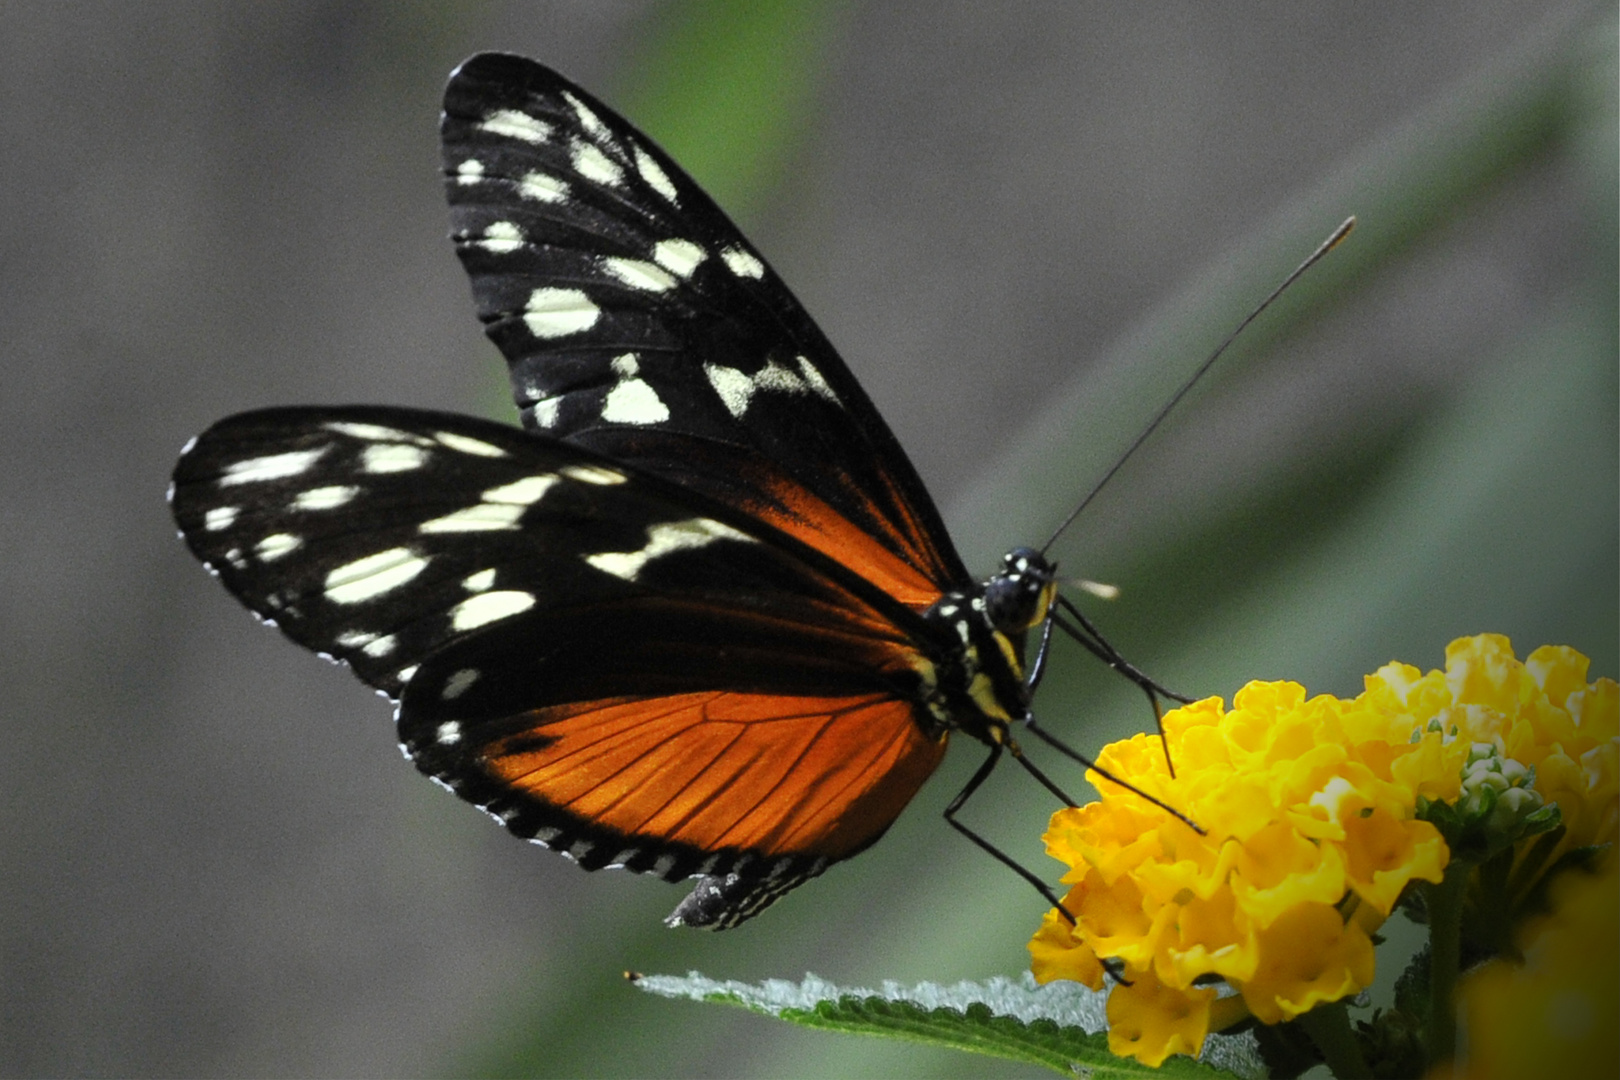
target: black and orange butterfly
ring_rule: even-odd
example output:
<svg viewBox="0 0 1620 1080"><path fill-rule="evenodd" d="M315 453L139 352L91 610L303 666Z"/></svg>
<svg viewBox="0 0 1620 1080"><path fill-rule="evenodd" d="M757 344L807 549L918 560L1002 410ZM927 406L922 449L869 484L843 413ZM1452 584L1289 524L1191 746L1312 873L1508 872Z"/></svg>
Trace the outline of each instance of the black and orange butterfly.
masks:
<svg viewBox="0 0 1620 1080"><path fill-rule="evenodd" d="M173 474L172 509L187 544L242 602L299 644L340 662L398 702L399 739L417 766L524 837L567 854L587 869L616 865L673 880L701 878L670 923L727 928L880 837L940 762L952 730L989 745L987 761L945 812L953 825L1012 865L953 816L1007 748L1022 759L1008 729L1029 719L1030 695L1055 624L1116 665L1122 664L1058 592L1053 565L1034 549L1016 549L983 584L967 574L918 475L870 400L791 293L717 206L665 153L614 112L550 69L515 55L479 54L460 66L447 85L441 135L454 238L487 332L505 356L527 431L464 416L382 407L276 408L226 418L187 446ZM1041 653L1026 671L1025 636L1039 631Z"/></svg>

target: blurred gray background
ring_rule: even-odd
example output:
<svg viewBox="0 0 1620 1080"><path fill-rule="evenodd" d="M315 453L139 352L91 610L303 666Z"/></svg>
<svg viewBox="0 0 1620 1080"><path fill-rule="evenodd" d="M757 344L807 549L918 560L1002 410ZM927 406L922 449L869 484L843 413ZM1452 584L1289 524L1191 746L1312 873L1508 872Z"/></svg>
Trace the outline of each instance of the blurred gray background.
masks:
<svg viewBox="0 0 1620 1080"><path fill-rule="evenodd" d="M479 330L445 231L436 136L438 98L450 67L481 48L522 52L554 65L683 150L656 122L673 84L727 67L726 42L761 4L379 3L0 3L0 729L0 1073L7 1075L1024 1075L1015 1066L790 1029L731 1010L647 998L618 981L623 969L871 983L1016 973L1040 901L947 830L937 813L979 758L961 746L884 843L734 933L716 936L661 928L682 890L620 873L588 874L513 840L399 760L387 706L346 675L257 626L184 552L162 497L184 440L226 413L269 404L378 402L502 414L503 369ZM1011 543L1038 542L1243 310L1349 212L1362 228L1118 478L1058 549L1068 568L1126 589L1094 615L1130 655L1178 687L1228 695L1249 677L1289 677L1340 695L1389 658L1438 667L1450 636L1496 629L1521 647L1567 641L1617 675L1614 51L1613 6L1496 1L1346 2L1292 5L872 3L798 6L759 47L792 93L751 173L731 184L724 153L699 169L841 349L919 466L977 571ZM1087 748L1146 723L1141 705L1068 651L1040 703L1047 723ZM1049 799L1010 773L982 792L969 815L1036 867Z"/></svg>

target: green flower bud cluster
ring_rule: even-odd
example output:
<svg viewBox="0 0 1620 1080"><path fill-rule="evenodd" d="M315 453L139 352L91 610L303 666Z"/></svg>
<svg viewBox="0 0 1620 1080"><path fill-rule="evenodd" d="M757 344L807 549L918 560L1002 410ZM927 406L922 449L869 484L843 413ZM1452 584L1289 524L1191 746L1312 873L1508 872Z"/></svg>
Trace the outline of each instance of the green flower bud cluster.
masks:
<svg viewBox="0 0 1620 1080"><path fill-rule="evenodd" d="M1544 806L1544 801L1534 787L1535 769L1503 755L1495 743L1473 743L1462 774L1462 789L1456 807L1465 822L1480 822L1493 840L1504 837L1509 844L1520 837L1519 827Z"/></svg>
<svg viewBox="0 0 1620 1080"><path fill-rule="evenodd" d="M1416 816L1437 826L1455 855L1462 855L1477 864L1525 839L1555 829L1561 820L1557 804L1549 804L1535 788L1536 769L1504 755L1498 742L1473 742L1461 771L1461 791L1452 804L1420 798Z"/></svg>

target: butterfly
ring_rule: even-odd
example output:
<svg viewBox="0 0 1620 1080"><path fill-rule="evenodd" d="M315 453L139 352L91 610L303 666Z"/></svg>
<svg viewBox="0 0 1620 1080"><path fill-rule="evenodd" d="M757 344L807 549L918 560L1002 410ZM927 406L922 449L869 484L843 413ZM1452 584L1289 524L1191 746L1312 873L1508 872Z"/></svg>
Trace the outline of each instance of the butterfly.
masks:
<svg viewBox="0 0 1620 1080"><path fill-rule="evenodd" d="M190 443L177 463L169 498L185 543L241 602L298 644L341 663L396 702L399 742L416 767L525 837L593 869L612 866L698 884L669 917L670 924L728 928L881 837L940 762L953 731L988 745L987 761L945 813L952 826L1015 866L953 816L1006 749L1021 759L1010 727L1028 721L1040 660L1025 669L1026 637L1038 629L1043 659L1055 623L1111 662L1118 660L1059 592L1054 566L1039 550L1016 548L984 582L967 573L919 476L870 400L805 310L721 210L672 159L622 117L552 70L516 55L477 54L452 73L445 95L441 137L453 239L486 331L506 359L524 428L445 413L373 406L264 409L226 418Z"/></svg>

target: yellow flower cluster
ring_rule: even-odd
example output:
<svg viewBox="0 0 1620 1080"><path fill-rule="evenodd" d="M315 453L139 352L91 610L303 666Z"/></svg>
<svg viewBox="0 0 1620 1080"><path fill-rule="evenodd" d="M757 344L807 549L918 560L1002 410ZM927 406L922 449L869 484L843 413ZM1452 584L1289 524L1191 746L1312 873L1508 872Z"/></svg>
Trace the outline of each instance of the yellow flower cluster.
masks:
<svg viewBox="0 0 1620 1080"><path fill-rule="evenodd" d="M1102 780L1102 801L1055 814L1045 838L1049 853L1071 866L1065 903L1077 925L1051 911L1030 944L1037 980L1072 979L1101 988L1105 958L1123 977L1109 997L1110 1048L1154 1065L1173 1053L1198 1053L1206 1034L1250 1015L1270 1025L1358 992L1374 978L1371 933L1387 917L1409 881L1440 881L1450 854L1436 828L1413 817L1419 797L1455 803L1479 743L1536 770L1534 784L1546 801L1556 800L1570 827L1563 846L1613 839L1616 815L1617 690L1612 680L1586 685L1586 659L1569 649L1543 648L1521 665L1502 636L1484 635L1451 643L1445 673L1391 663L1365 679L1365 692L1353 699L1309 697L1293 682L1251 683L1236 695L1230 712L1217 697L1167 713L1163 724L1178 776L1172 781L1157 737L1143 735L1105 748L1099 765L1184 813L1206 831L1202 835L1144 800Z"/></svg>
<svg viewBox="0 0 1620 1080"><path fill-rule="evenodd" d="M1534 788L1544 801L1557 803L1565 834L1544 864L1550 866L1569 849L1615 842L1620 832L1620 688L1611 678L1587 684L1588 659L1572 648L1546 645L1532 652L1522 664L1515 660L1507 638L1497 635L1482 635L1453 642L1447 651L1446 685L1456 706L1441 712L1442 723L1454 723L1476 744L1491 743L1505 758L1535 770ZM1522 884L1526 891L1536 883L1533 876Z"/></svg>

